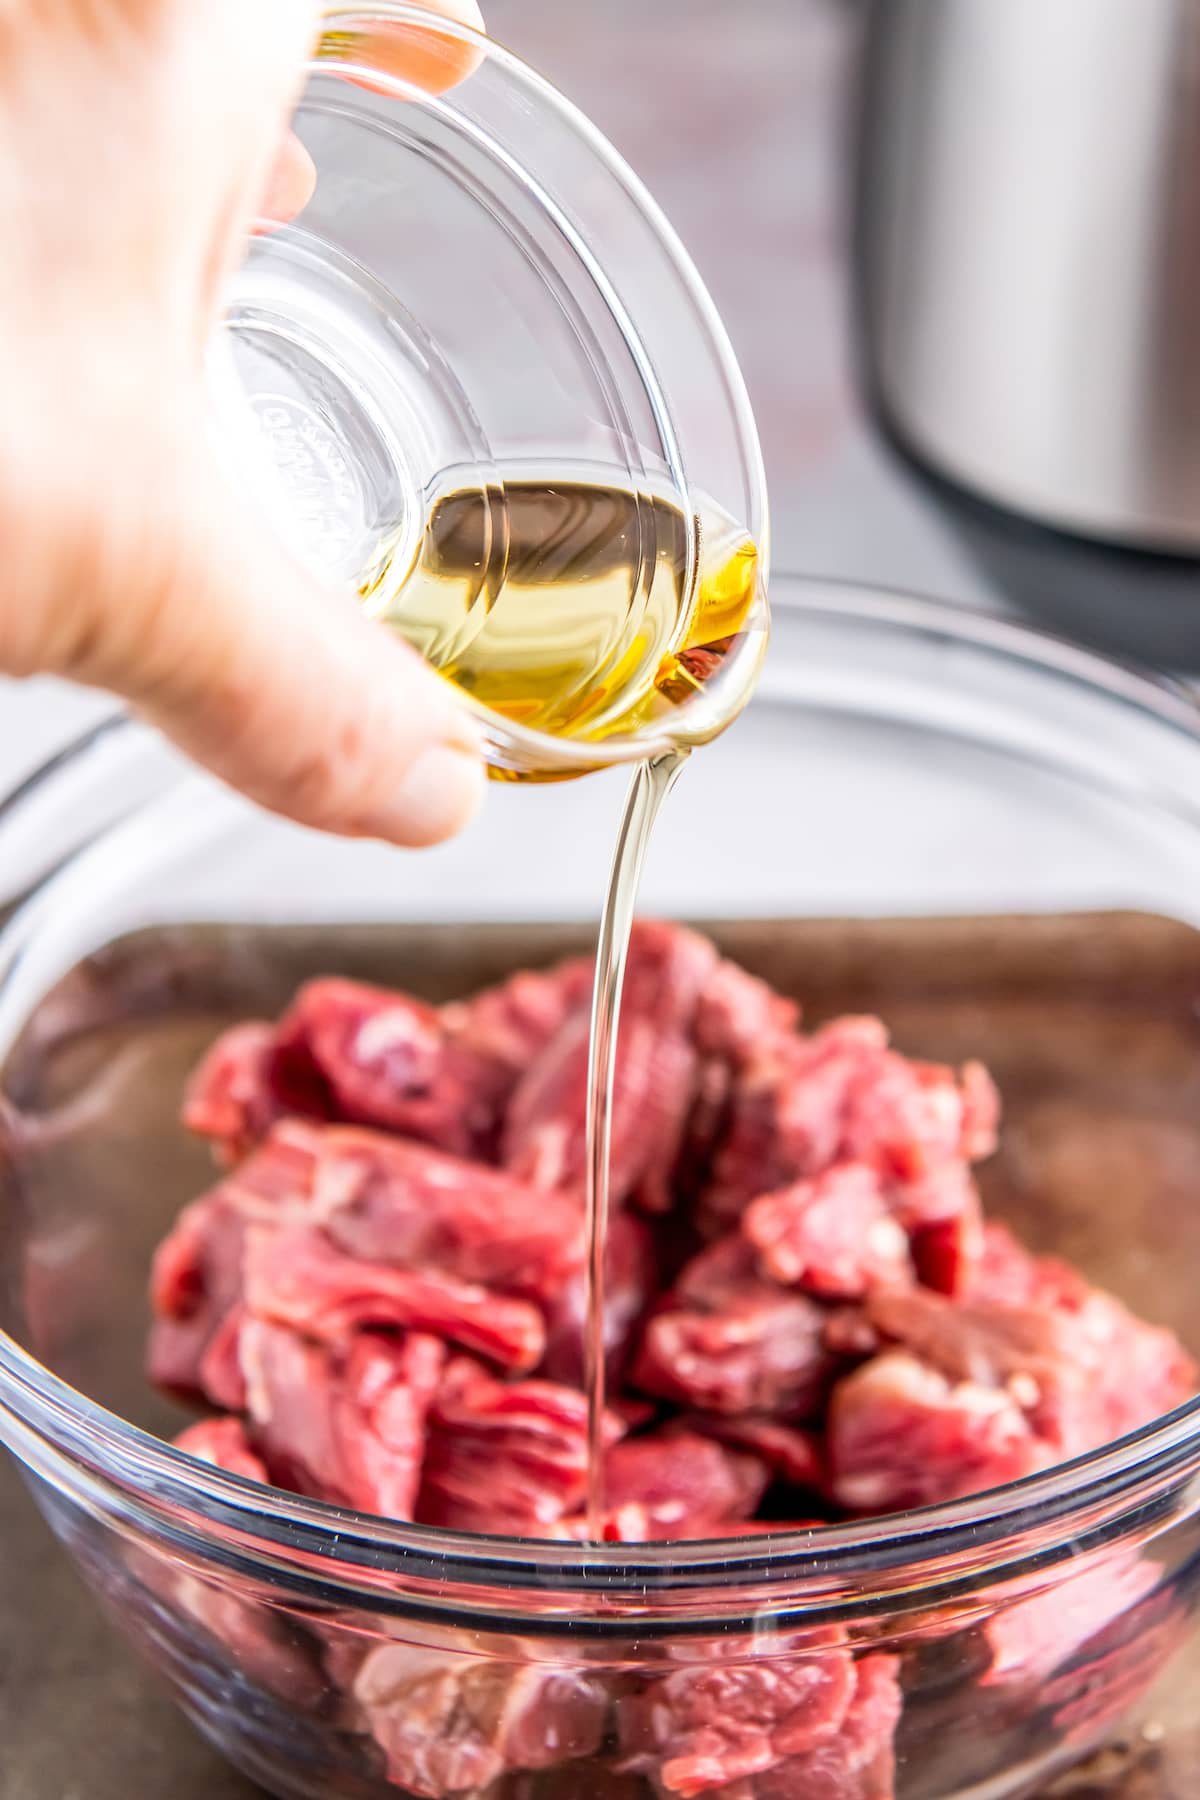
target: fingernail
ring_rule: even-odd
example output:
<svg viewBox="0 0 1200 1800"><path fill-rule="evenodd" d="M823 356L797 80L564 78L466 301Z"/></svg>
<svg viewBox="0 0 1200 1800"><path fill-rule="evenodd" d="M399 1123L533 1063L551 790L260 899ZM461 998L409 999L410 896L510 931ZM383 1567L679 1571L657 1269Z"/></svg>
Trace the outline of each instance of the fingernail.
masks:
<svg viewBox="0 0 1200 1800"><path fill-rule="evenodd" d="M457 834L471 822L482 804L485 782L484 766L477 752L446 743L433 745L422 753L397 784L393 797L366 825L368 834L410 847L432 846Z"/></svg>

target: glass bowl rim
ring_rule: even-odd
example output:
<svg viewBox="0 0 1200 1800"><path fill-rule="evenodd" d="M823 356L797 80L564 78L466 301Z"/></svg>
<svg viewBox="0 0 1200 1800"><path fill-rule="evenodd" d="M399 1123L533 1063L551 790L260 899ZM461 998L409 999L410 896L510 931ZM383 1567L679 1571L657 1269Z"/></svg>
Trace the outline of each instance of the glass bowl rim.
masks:
<svg viewBox="0 0 1200 1800"><path fill-rule="evenodd" d="M205 1465L86 1398L0 1329L0 1433L20 1459L31 1442L101 1492L110 1484L160 1519L190 1517L211 1541L231 1524L312 1570L314 1557L327 1567L424 1576L443 1586L513 1587L575 1595L579 1611L660 1590L666 1605L670 1589L759 1583L770 1593L811 1579L825 1592L901 1570L910 1589L914 1570L962 1557L976 1579L988 1571L1077 1553L1083 1526L1098 1544L1166 1483L1194 1475L1200 1464L1200 1394L1131 1434L1043 1472L967 1498L866 1520L738 1538L650 1545L598 1545L465 1534L359 1514L254 1483ZM910 639L947 639L964 652L1025 662L1040 674L1078 681L1191 739L1200 760L1200 709L1181 685L1008 619L893 590L782 573L781 620L821 619L838 628L892 630ZM144 735L144 728L120 714L85 732L0 799L0 823L73 770L114 733ZM624 1617L620 1630L653 1630L650 1620ZM1047 1532L1037 1556L1014 1549ZM9 930L0 931L0 983ZM4 1428L6 1415L17 1422L16 1444ZM572 1628L587 1632L591 1621L576 1616Z"/></svg>

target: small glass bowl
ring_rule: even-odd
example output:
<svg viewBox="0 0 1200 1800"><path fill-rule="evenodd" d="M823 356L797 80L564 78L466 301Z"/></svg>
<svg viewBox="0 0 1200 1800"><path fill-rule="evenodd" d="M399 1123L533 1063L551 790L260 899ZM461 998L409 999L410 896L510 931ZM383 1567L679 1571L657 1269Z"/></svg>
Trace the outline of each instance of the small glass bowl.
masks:
<svg viewBox="0 0 1200 1800"><path fill-rule="evenodd" d="M39 1505L117 1624L167 1679L186 1714L237 1765L277 1796L389 1797L398 1791L331 1672L372 1645L421 1650L438 1682L523 1683L590 1698L577 1759L474 1781L489 1800L633 1800L654 1790L613 1748L606 1708L638 1683L693 1663L792 1672L826 1654L830 1626L903 1688L895 1780L899 1800L1011 1800L1103 1750L1099 1792L1194 1792L1200 1562L1200 1402L1069 1466L969 1500L863 1523L710 1544L596 1548L464 1537L357 1516L215 1473L158 1441L181 1420L142 1377L148 1254L181 1201L211 1177L173 1120L179 1079L199 1044L303 970L426 959L430 978L474 984L501 931L530 961L555 954L554 921L593 922L619 794L608 775L569 789L495 790L481 826L459 845L422 857L316 837L268 817L180 764L149 734L124 723L94 733L10 798L0 817L0 868L17 904L0 941L0 1042L8 1052L5 1174L20 1200L0 1210L0 1435L20 1460ZM646 910L713 921L741 955L808 994L812 1012L877 1007L910 1051L991 1060L1011 1115L986 1197L1041 1249L1057 1248L1200 1349L1195 1317L1200 1167L1194 1004L1200 973L1200 717L1181 692L1023 630L905 598L781 581L785 601L761 690L740 725L685 771L646 872ZM835 1790L797 1777L787 1800L877 1800L890 1792L885 1756ZM136 1060L140 1030L163 1027L154 1068ZM748 1778L737 1800L783 1792Z"/></svg>
<svg viewBox="0 0 1200 1800"><path fill-rule="evenodd" d="M643 732L611 729L596 743L541 731L473 700L492 766L512 774L567 775L642 756L647 742L704 743L748 689L765 643L769 533L763 460L744 383L724 328L692 262L645 188L593 125L544 79L480 33L401 0L329 1L293 125L316 166L316 191L299 216L284 225L262 223L230 285L225 321L212 346L210 386L216 446L234 481L317 575L361 591L372 614L395 624L440 668L460 657L486 623L518 552L519 489L526 480L618 490L634 502L619 531L606 527L634 626L664 555L663 505L682 521L679 575L687 598L749 538L757 551L745 625L713 676ZM450 597L414 620L409 575L437 551L426 541L437 502L465 496L476 565L456 572ZM579 624L579 645L628 661L640 641L612 620Z"/></svg>

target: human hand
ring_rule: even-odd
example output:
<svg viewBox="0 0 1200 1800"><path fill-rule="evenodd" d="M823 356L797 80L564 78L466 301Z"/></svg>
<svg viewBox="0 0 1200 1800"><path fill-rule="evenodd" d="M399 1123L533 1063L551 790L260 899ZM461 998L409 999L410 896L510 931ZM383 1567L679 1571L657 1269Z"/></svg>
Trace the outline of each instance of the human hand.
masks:
<svg viewBox="0 0 1200 1800"><path fill-rule="evenodd" d="M438 842L468 821L481 796L482 768L473 727L448 688L406 644L364 616L354 598L319 586L230 490L210 453L203 362L224 282L254 218L287 219L311 193L312 165L285 128L321 9L308 0L0 0L0 224L6 275L0 286L0 540L0 670L12 674L55 673L116 692L207 767L260 802L311 826L414 845ZM384 51L395 70L432 87L469 73L470 53L450 57L449 41L406 31L392 36ZM425 0L441 14L481 24L475 0Z"/></svg>

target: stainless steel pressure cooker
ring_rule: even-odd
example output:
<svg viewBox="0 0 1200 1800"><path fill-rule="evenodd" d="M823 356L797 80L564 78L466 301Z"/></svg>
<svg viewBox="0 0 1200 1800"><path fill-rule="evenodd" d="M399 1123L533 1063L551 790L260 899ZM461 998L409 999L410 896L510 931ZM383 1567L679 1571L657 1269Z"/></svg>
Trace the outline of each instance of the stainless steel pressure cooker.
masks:
<svg viewBox="0 0 1200 1800"><path fill-rule="evenodd" d="M1200 0L875 0L870 36L861 163L862 317L877 401L899 436L934 467L980 495L1031 518L1095 538L1187 554L1200 552Z"/></svg>

